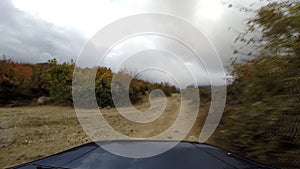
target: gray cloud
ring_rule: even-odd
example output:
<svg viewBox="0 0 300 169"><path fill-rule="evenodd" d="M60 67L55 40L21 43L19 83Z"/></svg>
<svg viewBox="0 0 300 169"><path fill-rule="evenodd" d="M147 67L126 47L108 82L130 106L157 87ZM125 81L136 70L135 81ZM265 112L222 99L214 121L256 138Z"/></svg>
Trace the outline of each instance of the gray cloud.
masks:
<svg viewBox="0 0 300 169"><path fill-rule="evenodd" d="M5 54L9 58L16 61L37 63L35 62L44 62L49 59L56 58L60 61L68 61L72 58L76 58L79 54L80 51L86 40L80 33L74 30L67 29L58 27L54 25L29 14L19 10L15 8L10 0L0 0L0 9L1 13L0 18L0 54Z"/></svg>
<svg viewBox="0 0 300 169"><path fill-rule="evenodd" d="M16 61L29 62L44 62L49 59L56 58L60 61L69 61L71 58L76 59L87 40L81 33L73 29L62 28L18 9L16 9L10 0L1 0L0 3L0 54L4 54ZM186 65L193 72L199 85L210 85L209 78L207 71L210 71L211 77L221 85L224 80L224 72L220 71L217 67L214 59L210 59L209 50L204 49L206 41L197 42L198 46L203 46L203 52L200 57L203 57L208 65L204 66L190 53L169 41L162 39L152 39L144 36L144 40L138 39L126 45L120 46L104 59L103 65L109 67L116 71L118 65L126 56L135 55L121 66L130 69L139 71L149 66L156 66L163 70L167 70L176 76L176 80L180 81L185 86L192 83L192 79L187 80L188 70L183 71ZM205 0L199 1L193 0L189 1L175 0L167 0L163 1L157 0L145 1L145 5L140 9L136 13L163 13L176 16L186 20L195 26L203 33L216 49L220 56L221 61L226 65L232 56L233 50L234 40L243 29L243 21L250 16L235 9L229 8L224 4L220 18L221 19L211 20L197 14L206 7L201 4ZM148 80L159 81L167 81L172 82L171 78L161 72L152 70L144 73L143 77ZM181 58L184 63L184 65L163 51L147 51L136 54L132 53L144 48L148 50L157 48L168 49ZM82 66L93 65L98 62L95 52L86 54L92 57L82 60ZM100 51L106 49L105 42L92 47ZM139 26L132 22L133 28ZM109 39L114 34L108 34ZM56 9L52 9L54 13ZM186 31L182 33L188 34ZM125 25L122 30L126 28Z"/></svg>

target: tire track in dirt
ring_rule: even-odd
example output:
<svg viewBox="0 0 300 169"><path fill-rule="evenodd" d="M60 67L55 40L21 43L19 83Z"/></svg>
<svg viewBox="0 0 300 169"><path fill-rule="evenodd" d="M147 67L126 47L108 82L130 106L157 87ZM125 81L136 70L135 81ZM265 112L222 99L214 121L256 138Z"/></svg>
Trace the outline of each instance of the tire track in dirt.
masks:
<svg viewBox="0 0 300 169"><path fill-rule="evenodd" d="M70 107L52 106L27 106L29 107L0 108L0 168L8 167L30 161L56 153L91 141L81 126L77 118L74 108ZM149 123L136 123L125 118L119 114L116 108L102 108L101 112L105 118L115 130L128 136L142 139L156 135L168 129L175 121L178 117L181 106L180 94L176 94L171 97L167 97L167 103L164 111L159 118ZM135 105L135 108L147 114L154 114L153 116L149 116L149 120L155 119L155 117L161 113L154 113L163 108L163 99L157 98L152 100L152 110L150 104L147 100L142 103ZM204 109L200 109L196 122L193 127L184 140L189 141L197 141L198 139L201 127L204 121L205 113ZM166 135L165 139L176 140L181 131L180 129L171 131L170 135ZM186 118L186 121L181 122L182 128L191 122L191 119ZM109 132L103 129L102 134L109 140ZM193 107L187 108L186 115L188 116ZM124 114L133 114L129 110ZM92 117L92 113L87 115Z"/></svg>

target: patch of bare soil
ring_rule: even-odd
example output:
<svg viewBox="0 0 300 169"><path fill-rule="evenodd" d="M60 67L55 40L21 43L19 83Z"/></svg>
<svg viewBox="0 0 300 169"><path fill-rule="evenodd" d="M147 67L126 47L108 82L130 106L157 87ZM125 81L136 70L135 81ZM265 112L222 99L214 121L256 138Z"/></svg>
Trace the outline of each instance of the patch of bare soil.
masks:
<svg viewBox="0 0 300 169"><path fill-rule="evenodd" d="M9 167L34 160L56 153L60 152L91 141L81 126L76 115L74 108L70 107L50 106L36 106L32 107L0 108L0 168L4 168ZM176 120L181 104L180 95L177 94L170 97L167 100L165 111L160 114L158 118L151 122L146 124L142 123L136 123L128 120L118 113L117 108L107 108L101 109L101 112L110 125L117 131L125 135L133 137L142 138L154 136L168 129ZM206 113L200 109L200 113L198 113L197 120L189 134L185 138L185 140L192 141L197 141L199 136L200 130ZM134 106L137 110L144 111L149 114L156 112L156 109L161 109L160 105L161 100L153 100L153 105L150 106L149 101ZM175 130L165 137L166 139L177 140L176 138L180 130ZM187 125L192 120L187 118L187 121L181 123L182 126ZM188 108L184 110L188 114L190 110ZM131 115L129 110L127 115Z"/></svg>

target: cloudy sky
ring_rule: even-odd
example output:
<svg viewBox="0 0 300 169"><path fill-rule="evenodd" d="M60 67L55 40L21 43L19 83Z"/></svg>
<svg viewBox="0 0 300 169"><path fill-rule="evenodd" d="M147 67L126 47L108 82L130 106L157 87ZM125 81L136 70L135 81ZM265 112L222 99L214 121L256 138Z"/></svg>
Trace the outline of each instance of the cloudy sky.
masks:
<svg viewBox="0 0 300 169"><path fill-rule="evenodd" d="M222 62L226 65L232 56L234 41L238 34L245 29L244 24L249 15L238 10L241 5L246 6L250 4L249 1L235 0L229 0L224 3L219 0L163 0L65 0L0 0L0 55L4 54L9 58L15 61L36 63L39 62L45 62L50 59L56 58L60 61L69 61L77 58L87 42L100 30L109 24L114 22L122 18L136 14L147 13L160 13L175 16L183 19L195 26L210 42L214 47L219 55ZM122 61L125 67L139 71L146 68L146 65L156 66L160 65L159 69L164 69L169 71L173 74L177 74L179 79L184 79L184 74L180 66L175 69L180 63L170 55L172 49L171 40L167 40L162 37L148 36L143 35L124 42L116 46L116 49L112 50L105 59L103 64L115 70L122 60L132 52L132 58L127 61ZM177 57L181 58L184 66L188 66L194 73L197 79L198 83L204 85L208 84L208 78L205 67L193 60L189 53L183 53L185 49L179 50L175 50L176 44L174 43L173 47L176 53L181 53ZM133 49L137 44L142 44L141 49L148 45L144 51L140 51L138 55ZM219 80L225 77L219 70L212 70L213 73ZM145 72L145 77L155 79L156 73ZM213 64L214 64L212 59L207 67L214 69ZM161 45L169 49L169 53L161 49ZM160 49L149 51L149 49L153 49L159 45ZM233 4L233 8L228 8L228 4ZM161 78L156 78L156 81L161 81ZM199 56L209 58L210 56Z"/></svg>

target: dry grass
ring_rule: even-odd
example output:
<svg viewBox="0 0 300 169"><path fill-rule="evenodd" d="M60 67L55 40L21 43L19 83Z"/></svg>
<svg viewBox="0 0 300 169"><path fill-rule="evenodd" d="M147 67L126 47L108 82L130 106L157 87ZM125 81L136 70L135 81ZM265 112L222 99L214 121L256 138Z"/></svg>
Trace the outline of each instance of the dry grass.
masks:
<svg viewBox="0 0 300 169"><path fill-rule="evenodd" d="M36 106L32 107L0 108L0 168L9 167L34 160L59 152L63 151L90 141L90 139L83 130L78 121L74 108L70 107L50 106ZM177 117L178 111L180 107L180 95L176 95L168 98L168 103L164 113L156 120L146 125L130 121L121 116L115 108L109 108L101 109L101 112L112 127L116 130L126 135L141 138L156 135L167 129L174 121ZM195 124L185 140L197 141L200 131L200 126L202 125L206 113L202 111L198 116ZM151 106L146 102L135 106L138 110L145 111ZM176 135L181 130L175 131L166 137L169 139L176 139ZM190 122L187 122L182 124L184 125Z"/></svg>

